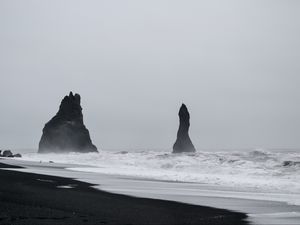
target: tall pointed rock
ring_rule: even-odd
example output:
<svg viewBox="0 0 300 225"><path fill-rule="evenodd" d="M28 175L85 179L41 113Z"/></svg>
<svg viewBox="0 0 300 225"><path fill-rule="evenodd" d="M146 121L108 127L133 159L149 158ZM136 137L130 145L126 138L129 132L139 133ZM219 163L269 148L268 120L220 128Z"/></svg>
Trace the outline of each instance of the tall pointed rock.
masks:
<svg viewBox="0 0 300 225"><path fill-rule="evenodd" d="M82 109L80 103L81 99L79 94L74 95L71 91L68 96L65 96L61 103L59 110L55 116L47 123L43 129L43 133L41 139L39 143L39 153L54 152L60 153L67 152L97 152L96 146L92 144L88 130L85 126L83 122L83 118Z"/></svg>
<svg viewBox="0 0 300 225"><path fill-rule="evenodd" d="M192 143L188 133L190 125L190 116L187 108L185 104L182 104L182 105L179 111L179 123L180 121L179 128L177 134L177 139L174 145L173 146L173 153L190 152L194 152L196 151L193 144Z"/></svg>

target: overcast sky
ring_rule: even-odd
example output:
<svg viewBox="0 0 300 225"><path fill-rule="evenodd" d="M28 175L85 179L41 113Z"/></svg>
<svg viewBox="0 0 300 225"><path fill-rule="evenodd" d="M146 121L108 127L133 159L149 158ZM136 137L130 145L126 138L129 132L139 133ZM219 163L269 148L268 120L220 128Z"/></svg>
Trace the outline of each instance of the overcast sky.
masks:
<svg viewBox="0 0 300 225"><path fill-rule="evenodd" d="M71 90L81 95L85 123L90 132L92 139L99 149L133 149L171 148L175 140L178 126L178 111L182 102L186 103L191 115L190 136L197 149L242 148L300 148L300 1L239 1L198 1L176 0L127 1L123 0L96 1L54 0L48 1L0 0L0 98L1 102L0 127L0 148L37 148L44 124L54 116L58 109L61 99Z"/></svg>

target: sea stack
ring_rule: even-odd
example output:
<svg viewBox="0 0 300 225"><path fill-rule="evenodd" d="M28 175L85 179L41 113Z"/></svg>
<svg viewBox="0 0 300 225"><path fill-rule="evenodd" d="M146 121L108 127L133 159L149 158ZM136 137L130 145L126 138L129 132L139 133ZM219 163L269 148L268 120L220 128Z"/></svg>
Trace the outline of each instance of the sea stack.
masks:
<svg viewBox="0 0 300 225"><path fill-rule="evenodd" d="M173 146L173 153L191 152L195 152L196 151L193 145L188 133L190 125L190 116L187 108L185 104L182 104L182 105L179 111L179 123L180 121L179 128L177 134L177 139L174 145Z"/></svg>
<svg viewBox="0 0 300 225"><path fill-rule="evenodd" d="M58 153L75 152L87 153L88 152L98 152L96 146L92 144L88 129L84 126L83 119L82 108L80 102L81 102L81 98L79 94L74 95L71 91L70 94L64 98L61 102L59 110L55 116L47 123L43 129L43 133L41 139L39 143L39 153L45 153L54 152Z"/></svg>

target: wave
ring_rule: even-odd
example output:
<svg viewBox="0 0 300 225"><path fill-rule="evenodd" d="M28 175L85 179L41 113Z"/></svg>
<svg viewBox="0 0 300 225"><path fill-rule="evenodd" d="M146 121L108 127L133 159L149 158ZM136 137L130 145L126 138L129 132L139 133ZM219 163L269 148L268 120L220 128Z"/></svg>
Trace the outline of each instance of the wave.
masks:
<svg viewBox="0 0 300 225"><path fill-rule="evenodd" d="M38 161L51 161L70 164L85 165L85 167L78 167L74 165L70 169L90 172L119 175L123 175L143 178L181 182L193 182L231 187L235 187L282 193L300 193L300 152L275 152L258 149L251 151L230 151L204 152L173 154L163 151L102 151L98 154L94 153L45 154L27 153L23 155L23 160Z"/></svg>

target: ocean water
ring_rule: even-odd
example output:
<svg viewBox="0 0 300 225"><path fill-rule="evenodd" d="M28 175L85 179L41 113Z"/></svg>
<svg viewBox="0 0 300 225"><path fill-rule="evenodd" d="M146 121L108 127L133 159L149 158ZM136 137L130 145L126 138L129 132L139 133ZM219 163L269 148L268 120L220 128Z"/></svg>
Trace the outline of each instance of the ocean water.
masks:
<svg viewBox="0 0 300 225"><path fill-rule="evenodd" d="M237 188L241 190L253 191L282 194L300 194L300 151L271 151L259 149L258 150L220 151L200 151L193 153L172 154L166 151L108 151L102 150L98 153L91 153L46 154L28 153L24 153L22 160L63 163L75 164L68 169L87 172L127 176L145 179L149 179L176 182L189 182L220 186L224 188ZM300 199L290 199L290 204L300 204ZM86 167L77 166L75 165L83 165Z"/></svg>

